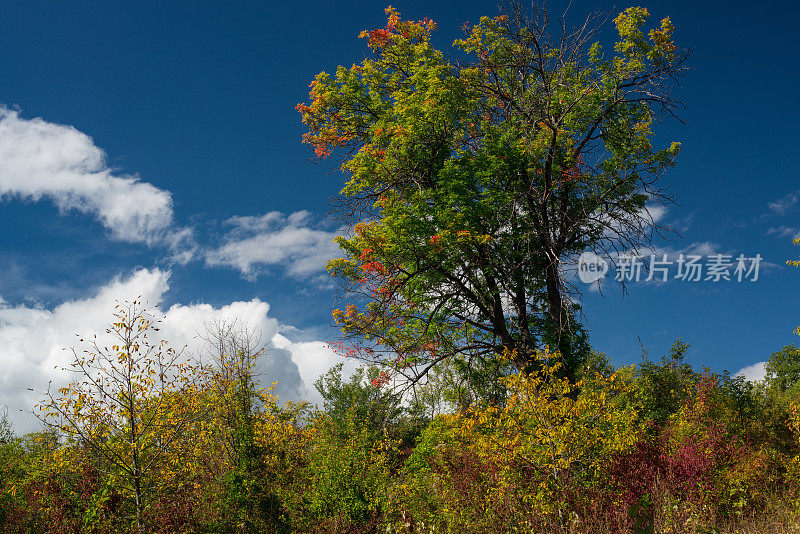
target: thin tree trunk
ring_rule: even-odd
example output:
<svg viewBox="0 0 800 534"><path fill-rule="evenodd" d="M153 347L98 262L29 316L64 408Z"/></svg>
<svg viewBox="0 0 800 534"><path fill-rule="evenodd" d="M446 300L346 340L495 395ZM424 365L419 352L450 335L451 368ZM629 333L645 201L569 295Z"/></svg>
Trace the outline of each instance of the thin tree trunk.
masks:
<svg viewBox="0 0 800 534"><path fill-rule="evenodd" d="M550 262L546 268L545 272L548 306L550 315L553 325L553 330L556 346L554 347L560 354L563 360L568 363L572 361L572 348L570 336L570 318L565 312L564 298L561 277L559 272L557 259ZM572 377L573 369L568 368L564 370Z"/></svg>
<svg viewBox="0 0 800 534"><path fill-rule="evenodd" d="M137 532L141 534L145 533L143 518L143 503L141 491L140 477L137 471L134 475L134 488L136 511ZM133 456L137 456L135 452Z"/></svg>

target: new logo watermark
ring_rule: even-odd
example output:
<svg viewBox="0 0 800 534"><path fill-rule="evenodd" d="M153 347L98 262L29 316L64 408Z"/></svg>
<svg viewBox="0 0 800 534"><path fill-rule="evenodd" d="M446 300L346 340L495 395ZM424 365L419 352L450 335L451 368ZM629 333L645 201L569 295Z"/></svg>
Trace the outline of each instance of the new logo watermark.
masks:
<svg viewBox="0 0 800 534"><path fill-rule="evenodd" d="M750 257L740 254L735 259L732 255L714 254L706 256L687 254L679 254L674 260L666 254L648 256L620 255L617 259L614 279L621 282L657 281L665 282L671 279L687 282L730 282L757 281L759 277L759 269L763 259L760 254ZM583 252L578 261L578 276L581 281L588 284L596 283L604 278L609 269L608 261L592 252Z"/></svg>
<svg viewBox="0 0 800 534"><path fill-rule="evenodd" d="M607 261L593 252L586 252L582 253L578 261L578 276L581 281L587 284L595 283L604 278L609 268Z"/></svg>

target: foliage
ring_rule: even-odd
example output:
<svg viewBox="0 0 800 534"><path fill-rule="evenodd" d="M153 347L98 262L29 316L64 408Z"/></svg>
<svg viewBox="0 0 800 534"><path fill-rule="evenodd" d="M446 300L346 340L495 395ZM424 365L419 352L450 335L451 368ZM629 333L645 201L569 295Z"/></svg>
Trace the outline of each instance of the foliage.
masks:
<svg viewBox="0 0 800 534"><path fill-rule="evenodd" d="M225 518L243 531L262 532L285 530L285 509L273 486L265 481L265 476L272 466L269 451L272 441L264 438L274 432L274 416L281 411L271 389L258 388L254 374L257 362L264 350L254 333L245 326L222 321L206 325L206 342L212 353L211 392L207 400L212 420L211 433L214 443L209 443L208 447L218 449L217 456L221 463L216 468L220 484L225 489ZM286 422L279 421L278 429Z"/></svg>
<svg viewBox="0 0 800 534"><path fill-rule="evenodd" d="M679 339L674 342L667 357L662 357L659 363L651 362L647 357L647 353L643 350L643 360L636 370L636 383L639 389L638 393L635 398L640 407L640 411L644 419L653 422L656 428L661 427L672 414L676 413L687 399L690 391L697 378L689 365L683 362L689 346Z"/></svg>
<svg viewBox="0 0 800 534"><path fill-rule="evenodd" d="M796 267L800 267L800 260L787 260L787 265L795 266ZM800 238L797 238L793 240L794 245L795 244L800 244Z"/></svg>
<svg viewBox="0 0 800 534"><path fill-rule="evenodd" d="M536 364L535 353L548 345L559 350L562 374L575 379L589 348L564 271L586 247L605 253L618 246L634 249L647 240L653 224L647 206L665 198L655 180L674 163L679 144L655 149L651 127L661 113L675 108L667 89L683 69L684 54L672 42L673 25L667 18L645 35L647 10L631 7L614 20L619 39L608 54L591 41L599 35L593 19L560 39L551 39L547 21L514 8L495 18L483 17L467 36L453 44L468 61L453 63L431 43L432 20L404 21L396 10L387 8L387 27L362 34L373 54L358 65L318 75L311 84L310 101L297 107L309 131L304 137L320 158L336 152L344 155L341 170L350 177L341 192L341 209L358 221L351 236L336 239L346 255L328 266L354 301L333 315L349 342L347 352L379 363L415 382L443 359L459 358L466 368L496 373L494 362L505 348L513 351L517 370Z"/></svg>
<svg viewBox="0 0 800 534"><path fill-rule="evenodd" d="M173 448L186 428L202 415L202 408L199 404L197 373L166 341L152 341L151 336L156 330L157 318L137 300L116 306L115 320L106 332L114 339L111 346L99 346L96 336L80 354L73 349L74 360L70 368L77 376L75 380L55 393L48 389L45 401L37 407L43 424L64 434L69 446L60 450L68 457L56 459L65 464L77 448L84 448L106 470L113 485L119 487L122 494L134 503L138 532L145 531L145 510L156 497L184 483L180 476L193 458Z"/></svg>
<svg viewBox="0 0 800 534"><path fill-rule="evenodd" d="M573 384L558 374L558 364L545 364L540 371L529 374L518 373L505 378L510 394L504 407L476 406L458 414L440 417L440 422L430 425L407 465L411 476L410 494L429 505L419 511L429 521L433 509L448 525L461 525L470 531L499 531L509 524L526 525L530 528L540 528L549 522L563 523L582 492L589 490L601 480L604 458L633 448L637 437L635 426L636 412L617 403L617 399L629 389L614 376L599 376ZM549 355L539 356L544 363L550 360Z"/></svg>
<svg viewBox="0 0 800 534"><path fill-rule="evenodd" d="M389 475L388 440L376 429L371 427L368 419L358 419L356 405L348 407L343 421L334 421L328 414L319 414L313 423L314 433L309 455L310 487L308 492L309 508L317 528L327 525L336 526L339 531L377 526L386 505L385 491L390 481Z"/></svg>
<svg viewBox="0 0 800 534"><path fill-rule="evenodd" d="M766 378L771 387L782 393L789 392L793 394L800 393L798 389L800 386L800 351L792 344L784 347L779 351L772 354L766 364Z"/></svg>
<svg viewBox="0 0 800 534"><path fill-rule="evenodd" d="M243 364L242 369L186 367L191 373L193 413L143 481L149 497L142 518L149 532L546 532L711 531L718 527L731 531L760 517L766 509L797 525L796 505L800 500L800 404L792 390L693 369L685 362L687 345L678 340L667 358L615 369L598 354L577 382L562 376L559 359L543 352L534 370L503 375L503 403L471 402L461 408L457 403L433 401L437 408L422 412L412 404L399 403L376 369L363 369L347 378L337 366L317 382L327 404L312 412L304 405L280 404L271 392L249 384L253 358L226 358ZM85 442L54 431L17 437L7 430L0 448L0 529L4 532L120 532L136 529L136 506L123 471ZM169 413L187 405L174 390L155 394L144 406L163 405ZM80 431L97 436L89 419ZM118 455L127 450L107 434Z"/></svg>
<svg viewBox="0 0 800 534"><path fill-rule="evenodd" d="M339 363L316 380L315 386L323 398L325 415L333 428L341 428L345 432L353 418L366 425L367 430L377 435L387 429L395 427L402 412L399 398L384 387L384 377L377 368L366 369L362 367L355 370L347 382L343 381L342 372L343 364Z"/></svg>
<svg viewBox="0 0 800 534"><path fill-rule="evenodd" d="M673 162L679 147L653 148L651 125L676 104L661 89L680 73L685 55L673 45L670 19L645 32L646 9L631 7L614 19L618 40L607 54L595 40L591 20L570 37L550 40L547 22L512 7L498 18L484 18L455 45L469 61L453 63L431 44L432 20L406 21L389 7L387 27L362 34L374 54L359 65L319 75L311 85L311 102L297 106L310 130L305 138L320 157L345 150L342 168L351 178L342 190L345 211L369 216L338 241L346 255L328 266L359 301L333 313L346 335L340 350L373 363L346 376L342 365L335 366L315 383L325 405L312 410L306 402L280 404L272 389L261 387L256 370L260 359L270 356L255 333L235 321L210 323L205 334L207 363L186 357L157 337L157 314L136 301L118 306L107 334L117 339L108 348L91 339L83 352L73 351L75 380L56 391L48 390L38 409L46 431L17 437L4 412L0 418L0 531L12 533L213 532L370 532L695 532L798 531L800 520L800 360L793 344L771 355L763 383L692 367L687 357L689 345L678 338L665 357L616 368L605 355L592 352L562 271L577 252L647 242L648 204L659 199L655 181ZM395 389L399 373L408 379L404 397Z"/></svg>

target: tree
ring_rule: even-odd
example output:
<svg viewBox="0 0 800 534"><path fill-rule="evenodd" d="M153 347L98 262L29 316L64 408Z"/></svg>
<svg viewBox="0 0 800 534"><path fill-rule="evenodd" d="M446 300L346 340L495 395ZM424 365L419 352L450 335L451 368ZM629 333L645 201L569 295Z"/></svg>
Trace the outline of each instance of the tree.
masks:
<svg viewBox="0 0 800 534"><path fill-rule="evenodd" d="M8 419L8 410L6 406L3 406L2 410L0 410L0 445L8 443L12 440L14 436L12 424Z"/></svg>
<svg viewBox="0 0 800 534"><path fill-rule="evenodd" d="M252 467L254 415L262 407L256 405L260 397L254 374L257 359L262 356L265 350L258 335L246 325L233 321L217 320L207 322L201 337L205 343L207 355L211 360L212 384L214 388L214 412L219 420L218 427L225 431L220 437L228 463L238 470L249 471Z"/></svg>
<svg viewBox="0 0 800 534"><path fill-rule="evenodd" d="M796 348L793 343L784 347L779 351L772 354L765 366L767 382L780 392L791 391L796 391L795 387L800 381L800 349ZM796 267L800 267L800 261L796 260L787 260L787 265ZM792 240L794 244L800 244L800 238ZM800 335L800 326L794 332Z"/></svg>
<svg viewBox="0 0 800 534"><path fill-rule="evenodd" d="M315 386L324 400L324 407L313 420L313 444L309 453L309 465L313 487L308 496L311 509L326 526L334 526L339 531L370 531L376 528L379 520L386 511L388 489L390 485L390 469L394 463L391 444L400 437L403 411L398 397L384 387L384 375L375 368L366 369L362 367L355 370L348 380L342 379L342 364L338 364L316 380ZM367 529L356 525L370 525Z"/></svg>
<svg viewBox="0 0 800 534"><path fill-rule="evenodd" d="M271 393L258 386L256 372L257 361L266 353L260 333L238 320L217 319L206 322L205 331L199 335L205 343L205 355L211 359L211 413L213 420L214 446L221 448L223 469L222 485L226 490L227 504L231 507L229 521L248 531L273 532L287 530L282 519L281 502L271 490L271 481L267 480L268 453L257 438L258 428L264 424L267 409L276 409L275 399Z"/></svg>
<svg viewBox="0 0 800 534"><path fill-rule="evenodd" d="M342 377L343 364L339 363L315 381L315 386L324 400L324 413L330 420L334 428L345 429L348 418L352 416L369 430L377 435L396 425L403 411L398 397L385 389L385 377L375 368L367 369L360 367L355 370L349 380L344 381Z"/></svg>
<svg viewBox="0 0 800 534"><path fill-rule="evenodd" d="M634 377L634 383L637 391L633 399L638 404L641 419L655 423L651 430L655 431L663 426L670 417L677 412L686 401L690 392L700 377L684 360L690 346L679 338L675 340L669 351L669 356L662 356L660 362L651 361L646 350L642 347L642 362L637 366Z"/></svg>
<svg viewBox="0 0 800 534"><path fill-rule="evenodd" d="M89 346L80 353L73 348L74 359L69 370L78 375L70 384L53 392L48 388L45 400L37 406L37 417L50 428L62 432L68 440L89 451L109 476L120 481L123 492L134 502L137 532L145 532L145 511L152 500L164 491L167 483L171 481L164 463L172 447L190 425L205 415L199 403L200 380L204 375L164 341L156 341L150 337L157 331L159 319L138 300L116 306L114 316L115 320L106 331L114 340L114 345L100 346L96 335L86 342Z"/></svg>
<svg viewBox="0 0 800 534"><path fill-rule="evenodd" d="M515 355L514 365L522 370L538 364L534 354L546 345L559 349L565 376L575 377L587 349L575 288L570 285L567 271L582 251L590 249L608 257L614 251L639 250L659 231L648 206L671 200L657 180L674 163L680 144L653 148L651 124L677 108L669 93L688 56L672 43L673 26L668 17L646 34L643 29L648 11L632 7L613 19L620 39L608 53L595 40L602 25L595 15L571 32L562 20L558 38L552 38L546 10L538 9L532 17L514 4L496 18L482 18L466 37L453 43L465 61L450 61L431 44L432 20L407 21L389 7L387 27L362 34L374 54L352 68L339 67L334 75L320 73L311 84L310 103L297 105L309 132L303 137L321 159L335 152L342 155L341 170L350 176L338 199L337 211L354 223L353 234L336 239L346 256L328 264L351 300L345 309L333 312L353 355L376 361L416 382L441 360L455 357L468 369L487 367L503 375L512 371L494 366L505 348Z"/></svg>
<svg viewBox="0 0 800 534"><path fill-rule="evenodd" d="M800 383L800 352L793 343L784 347L779 351L773 353L770 357L765 366L767 383L769 384L779 392L796 392L798 383Z"/></svg>

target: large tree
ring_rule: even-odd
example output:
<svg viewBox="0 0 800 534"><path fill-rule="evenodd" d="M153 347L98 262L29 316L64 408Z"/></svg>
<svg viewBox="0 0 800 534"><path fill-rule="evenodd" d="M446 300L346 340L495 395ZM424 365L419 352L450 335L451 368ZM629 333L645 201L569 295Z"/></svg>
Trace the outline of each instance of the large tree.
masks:
<svg viewBox="0 0 800 534"><path fill-rule="evenodd" d="M678 154L679 143L654 149L651 124L677 107L670 94L687 56L672 43L673 26L668 17L647 33L643 30L648 11L631 7L613 20L620 39L607 51L596 40L603 23L594 15L571 31L563 21L552 25L543 7L528 11L509 5L499 17L483 19L454 44L456 60L449 60L431 44L432 20L407 21L389 7L387 27L361 33L373 53L358 65L339 67L334 75L320 73L311 84L310 103L297 105L309 130L304 138L321 158L336 152L349 179L339 195L338 209L355 223L351 235L337 238L346 256L328 264L352 300L345 309L333 312L352 354L376 360L416 381L438 362L453 356L467 364L492 365L506 350L520 369L535 364L534 352L547 345L559 349L567 375L577 374L581 356L578 294L570 283L568 270L582 251L590 249L607 256L647 244L655 227L649 206L669 200L657 181Z"/></svg>

